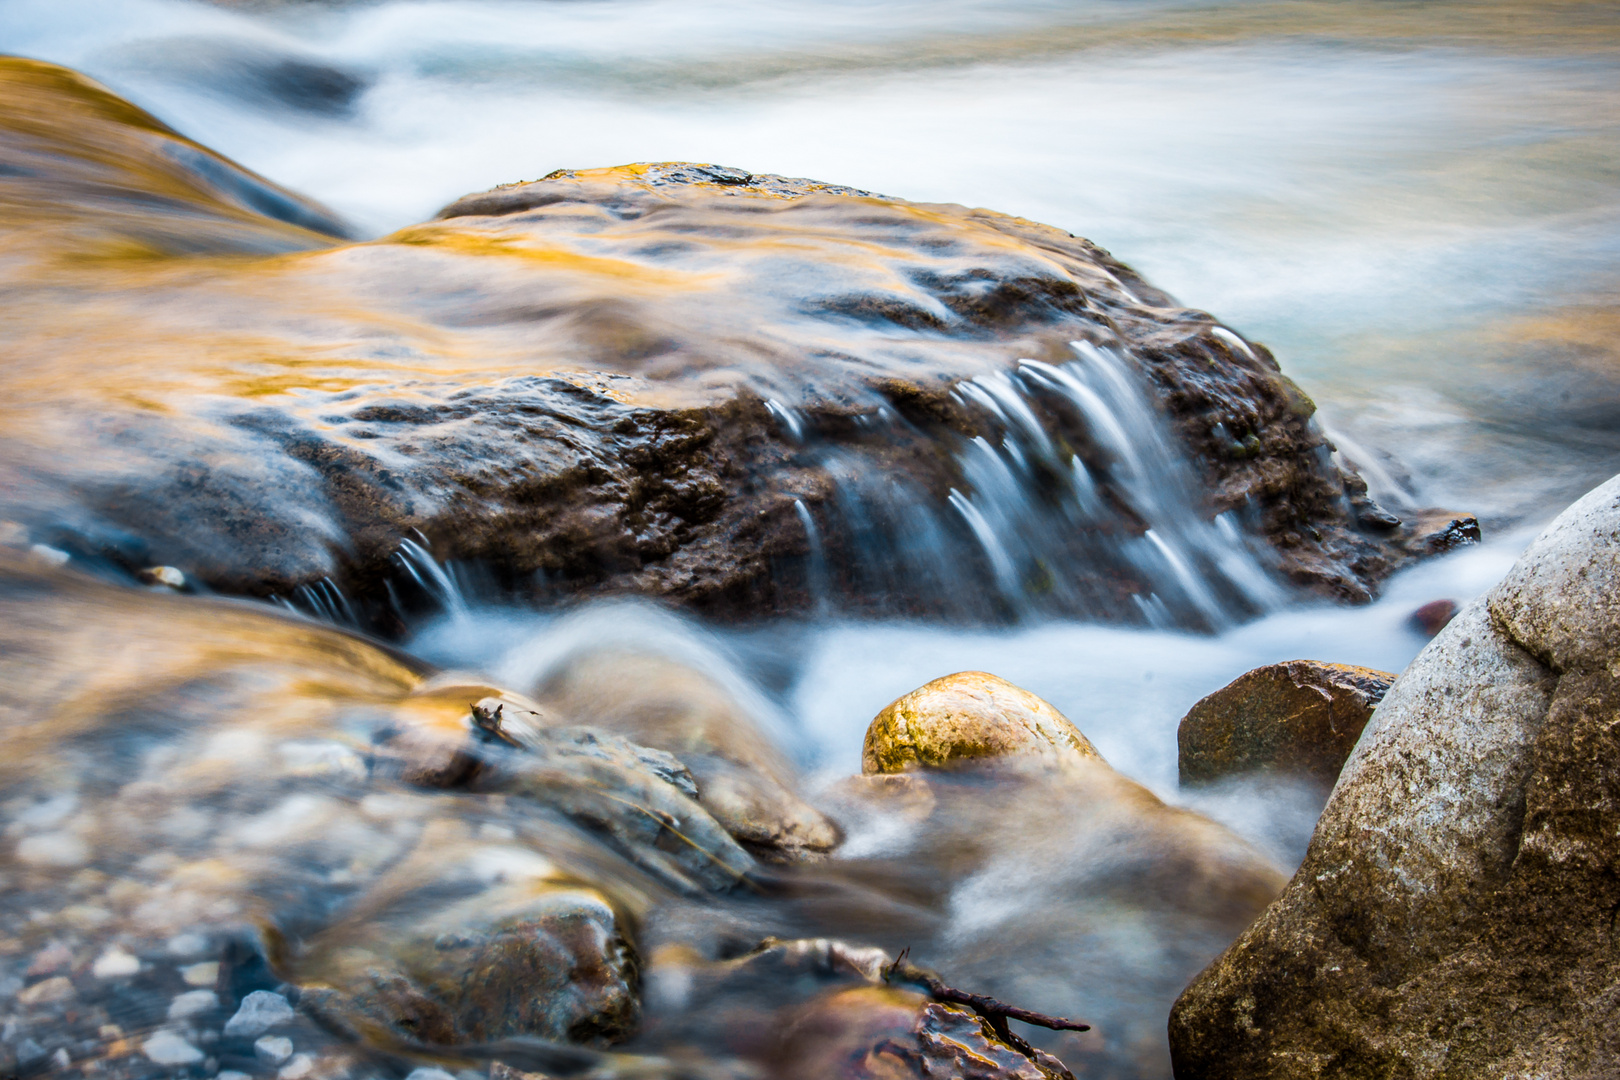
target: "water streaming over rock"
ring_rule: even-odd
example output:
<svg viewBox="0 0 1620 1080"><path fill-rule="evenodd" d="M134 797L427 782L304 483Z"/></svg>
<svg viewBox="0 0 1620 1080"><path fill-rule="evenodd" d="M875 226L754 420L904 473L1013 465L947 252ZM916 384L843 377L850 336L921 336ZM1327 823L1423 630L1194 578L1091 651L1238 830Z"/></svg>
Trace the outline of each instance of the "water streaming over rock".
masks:
<svg viewBox="0 0 1620 1080"><path fill-rule="evenodd" d="M1088 1077L1166 1077L1165 1017L1176 992L1265 904L1301 853L1323 793L1289 778L1245 778L1195 792L1177 787L1174 724L1193 701L1252 666L1307 655L1399 671L1423 642L1406 615L1437 596L1467 599L1500 575L1522 535L1469 547L1470 518L1414 512L1480 472L1486 508L1531 518L1603 454L1604 323L1510 325L1485 366L1516 373L1528 340L1576 342L1542 368L1585 395L1556 436L1503 424L1500 444L1457 433L1505 411L1459 391L1457 421L1362 423L1337 445L1255 335L1282 341L1334 423L1430 399L1448 367L1420 350L1504 302L1517 320L1612 276L1613 199L1543 184L1548 215L1477 227L1413 177L1409 149L1452 184L1482 139L1508 184L1467 181L1486 204L1536 172L1503 131L1589 178L1584 148L1609 137L1569 103L1612 101L1603 11L1550 13L1522 46L1513 4L1393 12L1360 4L1152 8L931 6L390 3L236 11L165 0L108 5L0 0L5 48L78 64L161 115L49 64L0 63L5 344L0 510L0 1072L142 1080L512 1080L527 1075L824 1079L840 1054L899 1069L894 1045L991 1049L973 1018L933 1013L878 971L904 949L960 986L1095 1025L1085 1034L1014 1027ZM858 776L865 725L886 703L941 674L988 668L1049 699L1082 729L1108 765L888 779ZM867 188L977 202L1100 230L1248 334L1175 301L1086 240L1003 214L875 196ZM1314 155L1321 139L1418 197L1387 215ZM318 193L381 237L356 244L337 215L184 137L189 134ZM682 162L590 171L573 165L702 156L853 182L851 188ZM461 192L525 174L547 179L470 196L412 227ZM1479 89L1490 117L1432 102ZM1355 92L1328 95L1307 74L1321 69ZM1511 109L1489 81L1512 69ZM1325 205L1357 235L1324 232ZM1543 275L1551 302L1513 275Z"/></svg>

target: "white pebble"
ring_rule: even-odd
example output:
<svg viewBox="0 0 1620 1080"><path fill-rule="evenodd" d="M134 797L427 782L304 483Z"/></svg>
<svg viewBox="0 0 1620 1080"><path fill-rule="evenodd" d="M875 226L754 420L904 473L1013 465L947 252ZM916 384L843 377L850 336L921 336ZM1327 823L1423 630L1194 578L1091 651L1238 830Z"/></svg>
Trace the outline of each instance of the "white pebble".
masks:
<svg viewBox="0 0 1620 1080"><path fill-rule="evenodd" d="M254 1044L255 1052L258 1057L269 1064L278 1065L286 1061L293 1054L293 1044L291 1039L284 1036L270 1036L266 1035L256 1040Z"/></svg>
<svg viewBox="0 0 1620 1080"><path fill-rule="evenodd" d="M406 1080L457 1080L453 1075L442 1069L431 1067L419 1067L408 1074Z"/></svg>
<svg viewBox="0 0 1620 1080"><path fill-rule="evenodd" d="M224 1034L228 1037L256 1037L274 1027L292 1020L296 1014L285 996L267 991L254 991L244 998L238 1010L225 1025Z"/></svg>
<svg viewBox="0 0 1620 1080"><path fill-rule="evenodd" d="M210 961L184 966L179 969L182 978L188 985L202 987L212 986L217 980L220 964L216 961Z"/></svg>
<svg viewBox="0 0 1620 1080"><path fill-rule="evenodd" d="M297 1055L277 1072L278 1080L303 1080L314 1071L315 1062L311 1055L302 1053Z"/></svg>
<svg viewBox="0 0 1620 1080"><path fill-rule="evenodd" d="M251 1080L250 1074L234 1070L221 1070L213 1080Z"/></svg>
<svg viewBox="0 0 1620 1080"><path fill-rule="evenodd" d="M58 1048L51 1057L51 1064L54 1070L59 1071L64 1071L71 1067L71 1058L68 1052L65 1048Z"/></svg>
<svg viewBox="0 0 1620 1080"><path fill-rule="evenodd" d="M34 557L49 566L54 567L62 566L70 560L71 556L65 551L46 545L37 543L32 545L29 550Z"/></svg>
<svg viewBox="0 0 1620 1080"><path fill-rule="evenodd" d="M193 933L183 933L173 937L166 943L166 947L170 954L180 958L190 958L202 954L208 950L208 941L204 936Z"/></svg>
<svg viewBox="0 0 1620 1080"><path fill-rule="evenodd" d="M142 1049L149 1060L160 1065L190 1065L203 1060L204 1054L179 1034L170 1030L164 1029L158 1031L143 1042Z"/></svg>
<svg viewBox="0 0 1620 1080"><path fill-rule="evenodd" d="M138 958L115 945L102 953L92 965L92 973L98 978L107 979L128 976L138 973L140 969L140 962Z"/></svg>
<svg viewBox="0 0 1620 1080"><path fill-rule="evenodd" d="M34 865L65 867L81 866L90 859L90 846L80 837L70 832L55 832L26 837L16 845L16 858L21 862Z"/></svg>
<svg viewBox="0 0 1620 1080"><path fill-rule="evenodd" d="M186 1019L218 1008L219 1002L215 992L208 990L195 990L180 994L171 1001L168 1011L168 1019L173 1020Z"/></svg>

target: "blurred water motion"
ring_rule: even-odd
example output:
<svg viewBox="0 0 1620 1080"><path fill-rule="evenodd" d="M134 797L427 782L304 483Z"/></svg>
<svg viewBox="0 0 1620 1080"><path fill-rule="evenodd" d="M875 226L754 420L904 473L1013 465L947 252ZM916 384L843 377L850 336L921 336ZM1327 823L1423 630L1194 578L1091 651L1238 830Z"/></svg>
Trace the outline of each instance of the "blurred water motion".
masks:
<svg viewBox="0 0 1620 1080"><path fill-rule="evenodd" d="M1194 700L1251 667L1302 655L1400 670L1423 644L1405 617L1436 596L1467 600L1498 578L1532 525L1620 466L1620 12L1607 3L927 3L426 2L193 4L170 0L0 0L0 49L83 69L196 141L175 171L145 174L190 220L53 278L23 268L35 253L20 239L3 253L25 291L87 291L122 258L141 263L142 293L108 288L67 326L7 309L8 360L11 377L41 397L161 399L157 360L181 393L232 373L172 341L129 332L165 307L251 341L237 303L266 289L237 256L324 250L345 227L290 192L306 192L374 236L420 220L463 193L565 169L664 159L702 160L1022 214L1096 240L1170 291L1273 347L1382 497L1479 511L1493 542L1397 576L1380 603L1353 610L1285 603L1215 525L1162 506L1165 536L1200 559L1183 584L1189 611L1206 587L1253 621L1206 637L1038 618L1010 631L821 619L715 629L636 605L545 611L492 607L472 566L442 566L414 540L398 562L422 593L391 649L264 606L113 587L55 567L65 551L0 552L0 712L6 856L0 863L0 1064L111 1075L401 1076L424 1061L484 1075L487 1061L420 1057L421 1042L502 1040L500 1002L443 988L490 955L518 956L540 982L565 961L591 973L520 1020L527 1031L591 1042L638 1032L611 1054L528 1045L527 1068L598 1075L740 1075L787 1068L764 1038L828 992L865 986L825 943L753 949L765 938L839 937L935 964L964 986L1096 1023L1094 1033L1039 1037L1088 1076L1165 1077L1168 1003L1298 863L1322 793L1285 782L1242 781L1193 793L1176 788L1174 724ZM1061 707L1118 771L1065 778L959 775L893 793L854 781L863 727L886 702L938 675L992 669ZM592 724L570 679L624 664L639 695L708 703L745 729L731 757L754 756L788 797L758 800L817 842L825 819L843 831L840 857L781 868L768 827L736 844L682 762ZM88 250L153 209L119 204L88 157L46 195L64 211L10 231ZM351 390L363 364L325 355L267 372L262 391ZM309 283L279 297L289 327L353 315L340 297ZM1024 508L962 497L959 512L1014 555ZM1013 427L1015 404L1065 374L1045 363L981 390ZM303 985L298 1019L261 1027L240 1005ZM472 700L509 709L511 743L468 741ZM351 618L328 582L289 602L332 623ZM819 581L836 575L805 501L783 511L813 542ZM206 260L153 273L151 257L182 234ZM65 461L95 435L65 422L45 432ZM1147 470L1138 501L1182 484L1174 464ZM516 724L532 708L567 720L537 734ZM465 369L490 366L489 339L458 354ZM771 414L786 432L803 422L786 393ZM293 255L273 264L282 278L329 255ZM40 422L20 399L9 403L14 431ZM215 147L288 191L200 150ZM62 343L77 340L80 368L61 365Z"/></svg>
<svg viewBox="0 0 1620 1080"><path fill-rule="evenodd" d="M921 198L984 205L1066 227L1119 253L1157 283L1273 346L1333 423L1422 503L1463 505L1488 515L1541 518L1613 469L1616 396L1613 333L1592 334L1585 310L1604 310L1616 284L1617 34L1612 4L1577 3L863 4L476 3L260 4L237 11L162 0L119 3L6 0L3 48L87 69L211 146L379 231L415 220L463 192L565 168L644 160L708 160Z"/></svg>

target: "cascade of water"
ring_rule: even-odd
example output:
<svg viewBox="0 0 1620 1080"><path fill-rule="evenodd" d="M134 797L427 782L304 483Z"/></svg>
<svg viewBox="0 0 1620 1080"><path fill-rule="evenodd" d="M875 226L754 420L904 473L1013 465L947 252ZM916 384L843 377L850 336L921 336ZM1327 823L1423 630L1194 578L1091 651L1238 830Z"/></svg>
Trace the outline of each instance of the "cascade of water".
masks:
<svg viewBox="0 0 1620 1080"><path fill-rule="evenodd" d="M436 605L443 613L457 620L464 620L470 611L466 591L453 575L451 569L440 564L429 551L424 537L422 544L407 537L402 541L392 560Z"/></svg>
<svg viewBox="0 0 1620 1080"><path fill-rule="evenodd" d="M1021 620L1044 613L1081 613L1170 625L1218 628L1279 606L1284 594L1229 513L1210 518L1190 464L1124 354L1075 341L1073 360L1061 365L1026 359L1013 371L980 376L955 388L954 397L982 418L981 433L966 440L955 453L961 483L951 488L943 504L893 476L868 476L856 460L828 450L824 466L839 486L835 505L853 553L850 592L900 580L911 593L949 598L946 606L968 615L995 613Z"/></svg>
<svg viewBox="0 0 1620 1080"><path fill-rule="evenodd" d="M294 590L291 597L273 596L272 602L285 609L299 615L331 623L338 626L354 629L363 626L362 621L352 604L339 587L327 576L312 585L301 585Z"/></svg>

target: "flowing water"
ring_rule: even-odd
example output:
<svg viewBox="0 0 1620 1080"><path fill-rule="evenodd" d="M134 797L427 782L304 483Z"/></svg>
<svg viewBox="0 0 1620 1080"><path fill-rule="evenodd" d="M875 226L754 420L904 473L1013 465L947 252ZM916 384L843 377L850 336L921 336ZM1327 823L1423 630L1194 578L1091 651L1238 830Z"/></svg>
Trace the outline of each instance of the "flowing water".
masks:
<svg viewBox="0 0 1620 1080"><path fill-rule="evenodd" d="M275 1074L285 1066L229 1033L224 996L291 980L342 986L356 950L380 956L427 918L400 897L486 895L485 906L580 895L641 929L646 1025L627 1050L731 1069L750 1025L772 1022L710 968L768 936L824 935L916 954L962 985L1097 1025L1049 1044L1086 1076L1168 1076L1163 1019L1177 991L1243 924L1247 892L1298 863L1323 794L1278 780L1179 789L1174 729L1190 704L1253 666L1300 656L1400 671L1424 644L1406 617L1421 602L1475 597L1499 577L1538 525L1620 465L1620 18L1608 4L1152 3L671 3L660 0L380 0L374 3L205 5L174 0L0 0L0 49L81 69L197 141L331 207L367 236L410 226L464 193L565 169L662 160L701 161L1015 213L1090 237L1167 291L1269 347L1316 403L1329 436L1393 508L1441 505L1479 513L1486 542L1403 572L1371 606L1331 606L1286 592L1232 515L1204 516L1191 472L1107 341L962 381L956 398L1001 433L956 446L966 486L939 503L894 498L895 483L821 442L788 392L771 404L780 429L840 483L831 517L791 510L808 543L809 616L739 625L701 623L646 602L514 601L479 565L437 561L425 538L399 547L392 581L409 616L388 653L322 629L366 621L330 582L286 595L287 619L262 604L181 598L61 577L50 545L6 570L6 863L0 867L0 1042L21 1070L94 1073L159 1034L193 1050L147 1051L147 1075ZM572 786L430 798L393 783L367 755L437 698L420 684L428 664L555 703L568 674L599 657L654 657L694 673L761 729L845 835L838 859L723 902L693 900L691 870L621 833L584 830ZM892 698L964 668L992 671L1045 697L1077 723L1111 765L1162 799L1222 822L1253 846L1194 856L1198 827L1111 795L1083 808L1040 786L992 793L941 785L932 817L851 789L866 724ZM1001 622L858 619L848 598L899 586L993 597ZM1081 535L1089 564L1148 583L1120 607L1059 573L1035 601L1027 584ZM403 1075L423 1059L343 1056L328 1034L297 1028L306 1075ZM1108 471L1052 449L1055 422L1083 429L1107 451ZM242 928L271 926L285 948L268 976L243 959ZM1146 529L1115 536L1098 478ZM1032 501L1030 477L1056 464L1058 496ZM859 566L838 565L839 535L868 554ZM186 305L194 281L143 303ZM118 327L135 305L85 316ZM633 1061L587 1064L636 1076Z"/></svg>

